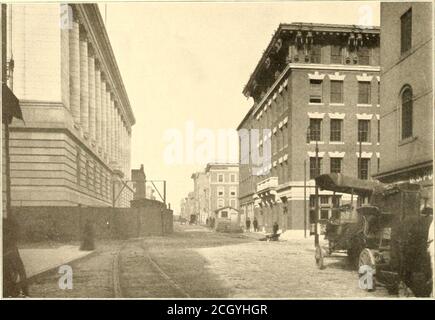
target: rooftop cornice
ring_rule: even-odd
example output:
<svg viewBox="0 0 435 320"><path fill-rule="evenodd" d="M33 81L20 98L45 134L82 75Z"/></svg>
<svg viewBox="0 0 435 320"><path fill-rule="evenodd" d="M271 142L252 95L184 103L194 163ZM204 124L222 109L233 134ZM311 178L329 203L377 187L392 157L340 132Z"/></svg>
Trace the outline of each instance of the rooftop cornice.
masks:
<svg viewBox="0 0 435 320"><path fill-rule="evenodd" d="M243 95L248 96L249 88L255 79L258 73L273 49L276 42L282 35L290 32L297 31L307 32L310 31L316 33L357 33L370 34L378 36L380 35L380 27L376 26L343 25L339 24L327 24L307 23L295 22L293 23L281 23L273 35L271 40L261 57L243 90Z"/></svg>
<svg viewBox="0 0 435 320"><path fill-rule="evenodd" d="M80 17L80 20L86 29L88 37L91 43L96 55L99 59L99 62L112 89L114 94L121 105L123 114L131 127L135 124L135 119L121 75L110 42L106 29L97 4L88 3L84 4L71 4L76 10Z"/></svg>

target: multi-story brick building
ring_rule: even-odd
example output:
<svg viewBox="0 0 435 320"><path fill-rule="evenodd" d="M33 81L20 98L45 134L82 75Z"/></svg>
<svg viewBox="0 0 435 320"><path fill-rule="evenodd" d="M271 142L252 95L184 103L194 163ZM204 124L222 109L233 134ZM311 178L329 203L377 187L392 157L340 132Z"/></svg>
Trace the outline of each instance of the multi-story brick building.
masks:
<svg viewBox="0 0 435 320"><path fill-rule="evenodd" d="M12 206L71 206L75 205L98 206L128 206L132 194L127 188L114 204L114 197L122 184L121 179L130 180L130 148L131 130L135 120L98 6L94 4L73 4L69 5L51 4L10 4L8 11L8 62L14 61L14 68L9 70L8 85L19 99L25 122L15 121L11 124L10 145Z"/></svg>
<svg viewBox="0 0 435 320"><path fill-rule="evenodd" d="M430 206L433 206L433 102L433 20L433 8L431 2L405 2L403 3L381 3L381 95L382 161L379 173L375 177L384 182L410 181L421 183L425 191L425 198Z"/></svg>
<svg viewBox="0 0 435 320"><path fill-rule="evenodd" d="M208 200L209 204L208 209L209 217L214 217L215 210L224 207L229 206L238 210L239 208L238 200L239 174L239 165L230 163L208 163L205 170L209 180L209 189Z"/></svg>
<svg viewBox="0 0 435 320"><path fill-rule="evenodd" d="M351 176L367 179L379 170L379 141L380 137L379 120L379 28L338 25L292 23L280 25L251 76L243 92L248 97L253 98L254 103L238 127L240 139L240 192L239 197L242 220L248 216L252 219L256 217L261 227L270 230L275 220L283 230L308 228L309 216L313 219L314 196L314 178L316 174L315 147L318 143L320 173L338 172ZM320 191L320 219L327 219L331 213L331 207L338 202L350 200L348 195L334 195L327 191ZM261 164L255 163L256 155L263 158ZM259 130L260 134L257 140L253 129Z"/></svg>

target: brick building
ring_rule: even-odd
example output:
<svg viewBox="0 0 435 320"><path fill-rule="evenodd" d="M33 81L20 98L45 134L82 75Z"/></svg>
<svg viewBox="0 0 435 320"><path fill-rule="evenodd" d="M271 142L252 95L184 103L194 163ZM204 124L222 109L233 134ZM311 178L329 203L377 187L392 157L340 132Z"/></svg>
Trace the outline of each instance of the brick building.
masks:
<svg viewBox="0 0 435 320"><path fill-rule="evenodd" d="M433 206L433 76L433 41L432 37L433 25L433 8L431 2L405 2L403 3L381 3L381 75L382 87L381 101L382 105L381 114L381 119L383 155L380 171L375 177L384 182L410 181L421 183L425 190L425 199Z"/></svg>
<svg viewBox="0 0 435 320"><path fill-rule="evenodd" d="M12 206L109 206L113 205L113 196L122 187L122 180L130 180L130 148L131 130L135 120L98 6L94 4L73 4L69 5L51 4L13 4L8 6L8 61L14 60L14 69L10 71L8 85L19 99L25 122L15 120L11 126L10 146ZM123 192L116 202L115 206L128 206L132 195L128 188Z"/></svg>
<svg viewBox="0 0 435 320"><path fill-rule="evenodd" d="M317 141L319 149L319 161L320 173L340 172L346 175L368 179L377 172L380 164L379 97L379 28L338 25L293 23L280 25L256 67L243 91L246 96L253 98L254 103L238 127L240 139L240 180L239 197L242 220L249 216L251 220L256 216L260 226L269 231L276 220L282 230L308 228L309 216L314 214L314 179L316 175L315 146ZM332 204L350 199L347 195L333 197L332 192L320 191L320 220L330 217ZM303 187L306 179L307 188ZM255 162L259 156L261 161Z"/></svg>

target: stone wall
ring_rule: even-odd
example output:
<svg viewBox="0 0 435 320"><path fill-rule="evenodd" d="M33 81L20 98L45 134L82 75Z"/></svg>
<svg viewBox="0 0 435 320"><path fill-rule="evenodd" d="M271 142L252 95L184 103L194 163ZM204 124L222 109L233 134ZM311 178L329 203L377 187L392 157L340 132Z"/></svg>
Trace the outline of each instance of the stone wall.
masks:
<svg viewBox="0 0 435 320"><path fill-rule="evenodd" d="M41 206L23 207L13 207L11 211L13 216L17 221L20 227L19 237L22 242L31 242L51 240L57 241L80 240L84 227L88 221L93 225L96 239L126 239L134 237L157 235L165 235L173 232L173 214L172 210L166 209L163 205L159 206L152 204L148 206L133 208L89 207L45 207Z"/></svg>

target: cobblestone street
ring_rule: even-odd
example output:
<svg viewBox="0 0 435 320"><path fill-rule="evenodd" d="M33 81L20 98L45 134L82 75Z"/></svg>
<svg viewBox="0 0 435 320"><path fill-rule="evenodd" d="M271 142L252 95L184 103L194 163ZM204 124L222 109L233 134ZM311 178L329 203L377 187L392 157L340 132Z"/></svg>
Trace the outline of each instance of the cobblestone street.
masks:
<svg viewBox="0 0 435 320"><path fill-rule="evenodd" d="M356 272L348 268L345 257L331 257L326 259L326 269L318 270L314 263L314 252L311 239L290 240L275 242L264 242L243 234L223 234L212 232L199 226L177 225L175 233L168 237L153 237L120 241L100 242L96 251L91 255L71 264L73 271L73 290L61 290L58 286L59 275L56 270L33 278L30 288L31 297L83 297L182 298L344 298L371 298L388 296L384 288L379 288L374 292L366 292L359 289Z"/></svg>

